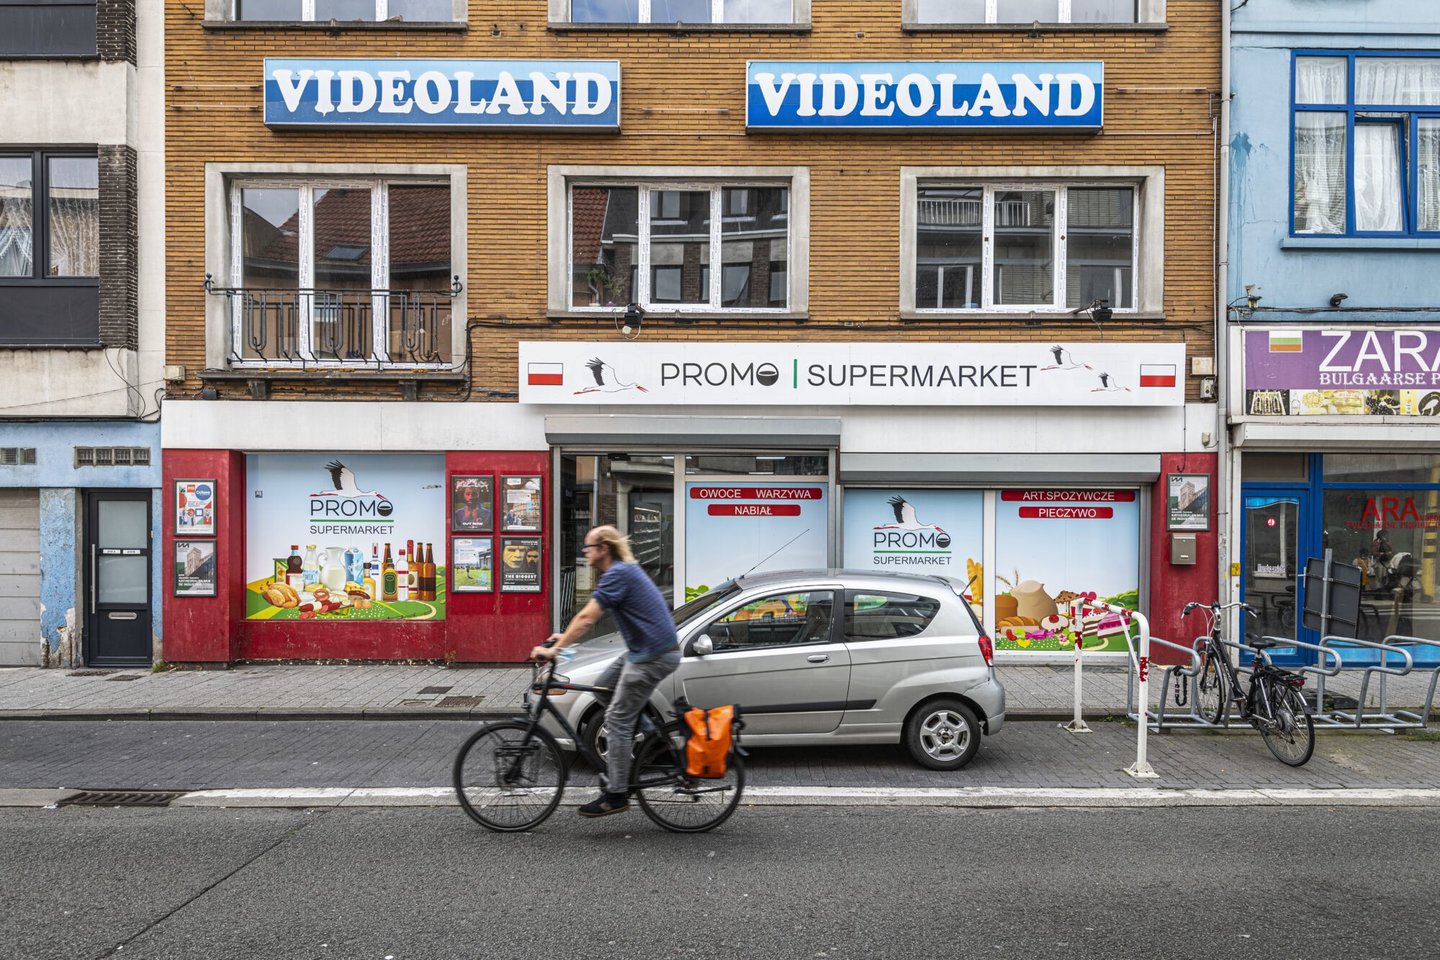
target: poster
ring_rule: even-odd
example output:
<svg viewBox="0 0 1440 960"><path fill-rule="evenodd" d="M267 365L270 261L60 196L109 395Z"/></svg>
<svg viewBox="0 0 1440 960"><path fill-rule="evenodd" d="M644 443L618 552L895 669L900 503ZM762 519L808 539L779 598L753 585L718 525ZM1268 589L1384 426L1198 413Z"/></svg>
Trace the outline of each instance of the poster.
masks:
<svg viewBox="0 0 1440 960"><path fill-rule="evenodd" d="M451 527L453 531L467 533L491 533L494 529L494 511L493 478L489 476L455 476L450 478L450 491Z"/></svg>
<svg viewBox="0 0 1440 960"><path fill-rule="evenodd" d="M214 536L216 531L215 518L216 501L215 494L215 480L175 480L176 535L185 536Z"/></svg>
<svg viewBox="0 0 1440 960"><path fill-rule="evenodd" d="M542 481L540 476L506 476L502 478L501 507L503 511L503 532L538 531L542 528Z"/></svg>
<svg viewBox="0 0 1440 960"><path fill-rule="evenodd" d="M217 597L216 540L175 540L174 545L174 597Z"/></svg>
<svg viewBox="0 0 1440 960"><path fill-rule="evenodd" d="M966 594L978 616L983 604L983 566L984 492L979 490L905 489L891 488L869 489L846 489L844 500L844 565L849 568L950 576L969 584Z"/></svg>
<svg viewBox="0 0 1440 960"><path fill-rule="evenodd" d="M1124 651L1131 626L1117 615L1094 613L1072 623L1072 600L1099 599L1134 610L1138 603L1139 565L1139 504L1136 490L1051 489L999 490L996 498L995 643L998 650L1071 651L1077 636L1083 637L1084 650Z"/></svg>
<svg viewBox="0 0 1440 960"><path fill-rule="evenodd" d="M441 620L445 617L447 513L444 456L318 453L314 454L254 454L247 456L248 506L246 513L246 618L252 620L316 620L340 622L390 620ZM412 563L410 553L419 554L423 546L433 563ZM277 577L283 562L287 572Z"/></svg>
<svg viewBox="0 0 1440 960"><path fill-rule="evenodd" d="M488 537L475 538L457 537L452 542L450 568L454 592L491 592L493 588L493 540Z"/></svg>
<svg viewBox="0 0 1440 960"><path fill-rule="evenodd" d="M1168 474L1167 479L1167 531L1207 531L1210 525L1209 474Z"/></svg>
<svg viewBox="0 0 1440 960"><path fill-rule="evenodd" d="M500 587L502 592L541 592L541 537L507 537L502 539L502 550L500 572Z"/></svg>
<svg viewBox="0 0 1440 960"><path fill-rule="evenodd" d="M768 482L687 482L685 509L685 597L687 601L730 579L761 570L823 569L829 566L828 484L811 480Z"/></svg>

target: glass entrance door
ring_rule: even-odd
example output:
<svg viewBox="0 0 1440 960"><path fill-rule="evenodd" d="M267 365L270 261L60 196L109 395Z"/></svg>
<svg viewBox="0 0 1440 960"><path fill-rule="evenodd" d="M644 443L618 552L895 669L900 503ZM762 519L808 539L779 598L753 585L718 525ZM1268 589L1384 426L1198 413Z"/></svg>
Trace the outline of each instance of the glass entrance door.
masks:
<svg viewBox="0 0 1440 960"><path fill-rule="evenodd" d="M1303 568L1304 560L1301 554L1301 502L1304 495L1267 495L1244 496L1244 565L1242 579L1242 598L1258 612L1259 618L1247 624L1247 629L1263 636L1294 637L1296 632L1299 579L1297 575Z"/></svg>

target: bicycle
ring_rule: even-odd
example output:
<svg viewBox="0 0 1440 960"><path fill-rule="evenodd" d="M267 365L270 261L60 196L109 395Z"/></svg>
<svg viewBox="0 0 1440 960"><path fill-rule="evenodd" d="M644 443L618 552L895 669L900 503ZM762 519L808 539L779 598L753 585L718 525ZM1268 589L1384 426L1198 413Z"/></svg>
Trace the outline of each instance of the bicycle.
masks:
<svg viewBox="0 0 1440 960"><path fill-rule="evenodd" d="M556 657L532 666L524 717L485 724L462 745L453 764L453 782L462 808L474 821L495 832L517 832L532 829L547 819L559 805L569 779L569 764L555 737L541 726L542 716L551 715L587 762L603 772L605 764L576 734L559 709L550 702L550 694L560 691L610 692L604 688L572 683L556 674ZM690 776L686 771L684 711L690 707L679 697L674 704L675 719L658 725L643 713L637 724L636 752L629 786L641 809L655 823L671 832L696 833L712 830L728 819L738 804L745 784L745 771L738 742L739 722L735 726L736 741L722 778L703 779Z"/></svg>
<svg viewBox="0 0 1440 960"><path fill-rule="evenodd" d="M1210 616L1208 634L1196 643L1202 663L1196 678L1196 712L1209 724L1218 725L1227 720L1232 700L1238 706L1240 719L1248 722L1258 730L1271 753L1283 763L1295 767L1305 764L1314 753L1314 725L1300 691L1305 682L1303 676L1274 666L1267 651L1282 644L1272 638L1250 638L1247 643L1255 655L1248 689L1242 694L1242 681L1221 640L1222 612L1235 607L1258 618L1256 610L1240 601L1222 605L1190 602L1183 608L1182 619L1197 608L1208 608Z"/></svg>

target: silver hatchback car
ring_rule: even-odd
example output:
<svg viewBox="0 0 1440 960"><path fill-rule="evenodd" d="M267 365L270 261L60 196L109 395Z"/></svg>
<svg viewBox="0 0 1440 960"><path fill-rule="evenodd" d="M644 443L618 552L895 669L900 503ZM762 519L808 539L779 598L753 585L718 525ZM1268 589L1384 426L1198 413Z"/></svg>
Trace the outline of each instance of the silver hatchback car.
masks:
<svg viewBox="0 0 1440 960"><path fill-rule="evenodd" d="M937 770L957 770L974 758L982 735L995 735L1004 723L1005 694L991 664L994 647L962 595L966 584L953 578L864 571L833 570L765 573L727 582L674 611L684 660L676 672L660 684L650 704L652 719L670 718L673 700L681 695L693 706L708 707L735 702L742 707L746 746L902 743L918 763ZM573 691L552 697L556 706L599 755L604 756L607 741L602 707L591 694ZM559 671L575 683L590 684L625 647L617 634L586 641ZM576 747L551 720L549 730L569 749Z"/></svg>

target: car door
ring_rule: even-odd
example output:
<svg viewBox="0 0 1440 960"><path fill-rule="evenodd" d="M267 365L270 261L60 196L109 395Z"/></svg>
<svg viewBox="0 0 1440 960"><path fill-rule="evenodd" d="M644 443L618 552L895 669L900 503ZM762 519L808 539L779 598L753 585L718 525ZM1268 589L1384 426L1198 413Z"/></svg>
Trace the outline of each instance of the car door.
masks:
<svg viewBox="0 0 1440 960"><path fill-rule="evenodd" d="M848 713L845 719L847 729L858 724L895 724L903 721L915 698L934 691L920 682L923 675L961 664L963 656L958 637L946 631L928 629L941 613L942 603L935 598L900 590L851 589L846 591L840 628L852 660ZM894 696L912 686L914 695Z"/></svg>
<svg viewBox="0 0 1440 960"><path fill-rule="evenodd" d="M849 681L850 657L835 624L836 588L773 592L731 607L693 633L687 641L684 661L677 672L679 690L693 706L708 707L735 702L741 706L747 734L819 734L836 730L843 714ZM709 635L715 651L701 658L692 652L694 637Z"/></svg>

